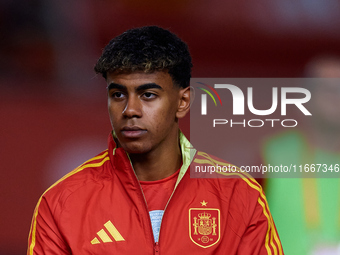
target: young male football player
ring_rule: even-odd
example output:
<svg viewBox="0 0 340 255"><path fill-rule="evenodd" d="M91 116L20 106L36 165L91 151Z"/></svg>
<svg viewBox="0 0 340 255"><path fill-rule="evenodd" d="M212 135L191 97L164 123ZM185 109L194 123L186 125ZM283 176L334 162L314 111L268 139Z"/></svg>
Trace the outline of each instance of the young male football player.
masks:
<svg viewBox="0 0 340 255"><path fill-rule="evenodd" d="M95 67L95 71L103 75L107 84L109 114L113 130L109 137L108 149L85 163L68 174L46 191L40 199L34 213L29 239L28 254L198 254L284 254L261 186L241 173L234 173L235 178L199 179L190 178L189 164L213 165L217 163L216 158L202 152L196 152L179 129L178 120L188 114L190 103L191 58L186 44L168 30L153 26L129 30L113 39L105 48Z"/></svg>

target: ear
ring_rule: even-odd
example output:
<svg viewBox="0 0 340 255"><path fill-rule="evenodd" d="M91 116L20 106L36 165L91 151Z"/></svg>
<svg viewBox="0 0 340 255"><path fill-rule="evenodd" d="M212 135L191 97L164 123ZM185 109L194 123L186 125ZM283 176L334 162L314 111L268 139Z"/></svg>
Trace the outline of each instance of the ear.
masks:
<svg viewBox="0 0 340 255"><path fill-rule="evenodd" d="M184 88L179 91L179 97L180 95L178 108L177 110L176 115L177 118L183 118L188 112L190 108L192 102L194 98L194 91L192 87L191 86L187 86L189 87Z"/></svg>

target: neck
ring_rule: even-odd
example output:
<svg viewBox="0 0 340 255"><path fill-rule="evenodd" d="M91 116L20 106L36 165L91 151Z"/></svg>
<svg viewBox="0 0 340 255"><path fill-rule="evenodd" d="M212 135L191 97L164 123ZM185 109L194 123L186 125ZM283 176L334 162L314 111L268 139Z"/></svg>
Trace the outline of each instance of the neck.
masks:
<svg viewBox="0 0 340 255"><path fill-rule="evenodd" d="M182 158L178 134L177 139L173 139L173 142L159 147L155 150L153 150L147 153L139 154L130 154L130 158L136 174L138 179L141 181L151 181L160 180L165 178L171 175L177 171L180 167L182 162Z"/></svg>

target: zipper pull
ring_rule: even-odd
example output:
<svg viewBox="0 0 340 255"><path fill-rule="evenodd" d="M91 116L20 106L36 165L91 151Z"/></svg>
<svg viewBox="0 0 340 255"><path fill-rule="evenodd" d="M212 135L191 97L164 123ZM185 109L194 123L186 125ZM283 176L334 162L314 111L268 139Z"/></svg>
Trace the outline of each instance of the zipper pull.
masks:
<svg viewBox="0 0 340 255"><path fill-rule="evenodd" d="M155 254L159 254L159 244L160 243L156 242L154 247L155 253Z"/></svg>

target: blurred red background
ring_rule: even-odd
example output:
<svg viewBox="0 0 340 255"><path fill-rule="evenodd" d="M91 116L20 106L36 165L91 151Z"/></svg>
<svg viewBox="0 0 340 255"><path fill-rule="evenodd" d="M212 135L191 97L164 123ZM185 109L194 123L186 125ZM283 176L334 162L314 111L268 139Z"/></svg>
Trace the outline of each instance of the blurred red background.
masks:
<svg viewBox="0 0 340 255"><path fill-rule="evenodd" d="M135 0L99 1L90 0L76 1L34 0L20 1L6 0L0 2L0 131L0 174L1 203L0 218L0 254L25 254L28 232L34 208L41 194L56 180L83 162L106 148L106 141L110 128L106 105L105 81L93 72L93 67L103 48L111 38L130 28L146 25L158 25L171 30L188 43L193 59L193 77L302 77L306 61L319 54L340 54L340 2L336 0L301 0L289 1L285 0L191 1L169 0L163 1L149 0L140 2ZM180 124L188 135L189 123L188 118ZM247 157L256 158L257 151L248 152ZM231 142L240 140L239 136L227 138Z"/></svg>

